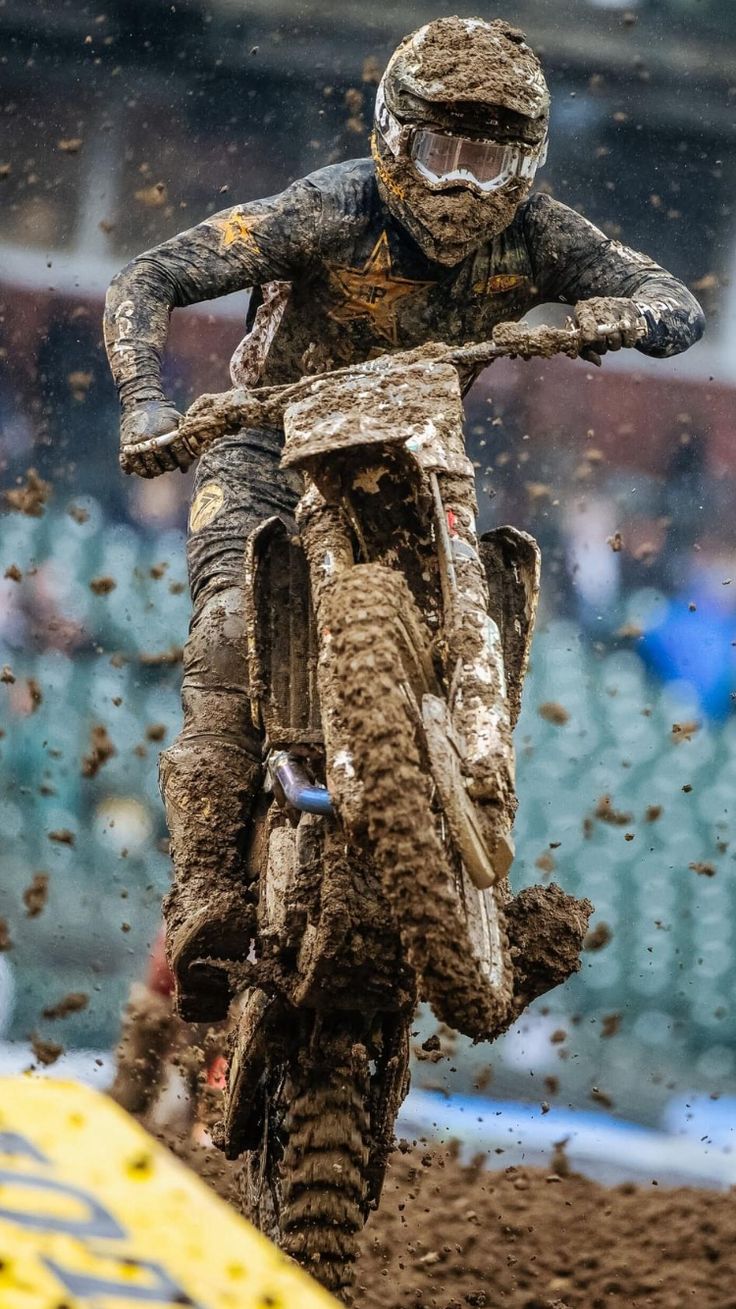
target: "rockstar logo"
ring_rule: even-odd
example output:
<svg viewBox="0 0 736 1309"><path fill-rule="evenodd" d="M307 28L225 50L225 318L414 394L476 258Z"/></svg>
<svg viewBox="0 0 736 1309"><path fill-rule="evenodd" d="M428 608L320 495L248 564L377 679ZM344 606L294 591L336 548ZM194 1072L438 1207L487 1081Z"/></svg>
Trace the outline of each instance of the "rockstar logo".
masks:
<svg viewBox="0 0 736 1309"><path fill-rule="evenodd" d="M263 215L248 215L239 210L211 219L207 224L221 232L221 248L225 249L234 244L243 244L249 246L254 250L258 249L253 231L263 220Z"/></svg>
<svg viewBox="0 0 736 1309"><path fill-rule="evenodd" d="M349 322L360 319L368 319L378 334L394 346L398 345L398 329L396 317L396 306L399 301L435 284L430 281L415 280L394 276L387 234L383 230L362 269L338 265L329 265L331 287L341 297L341 302L329 311L330 317L339 322Z"/></svg>

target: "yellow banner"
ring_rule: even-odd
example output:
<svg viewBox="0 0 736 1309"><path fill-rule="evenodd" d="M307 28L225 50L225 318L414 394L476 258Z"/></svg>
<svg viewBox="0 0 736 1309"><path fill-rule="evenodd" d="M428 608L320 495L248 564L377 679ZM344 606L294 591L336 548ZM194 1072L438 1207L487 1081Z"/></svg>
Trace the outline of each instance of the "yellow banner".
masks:
<svg viewBox="0 0 736 1309"><path fill-rule="evenodd" d="M202 1309L335 1309L335 1301L222 1201L208 1187L147 1135L128 1115L106 1097L77 1084L27 1076L0 1079L0 1309L138 1309L142 1306L183 1306Z"/></svg>

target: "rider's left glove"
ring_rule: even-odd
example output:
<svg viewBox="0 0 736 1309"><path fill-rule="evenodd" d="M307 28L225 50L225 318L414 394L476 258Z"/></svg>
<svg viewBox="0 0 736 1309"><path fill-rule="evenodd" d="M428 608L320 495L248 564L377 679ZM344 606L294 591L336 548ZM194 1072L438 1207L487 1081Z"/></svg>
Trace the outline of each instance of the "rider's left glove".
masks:
<svg viewBox="0 0 736 1309"><path fill-rule="evenodd" d="M642 328L646 325L639 308L632 299L620 297L595 297L577 302L575 309L575 318L581 333L582 342L581 355L596 363L600 362L600 356L609 350L616 351L624 347L633 347L642 336Z"/></svg>
<svg viewBox="0 0 736 1309"><path fill-rule="evenodd" d="M195 457L185 444L175 438L171 443L156 450L140 451L141 443L174 431L178 428L182 416L172 403L164 400L145 400L132 403L124 408L121 419L121 438L119 462L123 472L134 473L145 478L151 478L176 468L187 471Z"/></svg>

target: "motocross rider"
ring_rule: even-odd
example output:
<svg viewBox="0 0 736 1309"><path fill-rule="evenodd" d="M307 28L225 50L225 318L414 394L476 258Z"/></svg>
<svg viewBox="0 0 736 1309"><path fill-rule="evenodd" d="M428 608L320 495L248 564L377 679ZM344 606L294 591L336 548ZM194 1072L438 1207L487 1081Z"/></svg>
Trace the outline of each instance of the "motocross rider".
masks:
<svg viewBox="0 0 736 1309"><path fill-rule="evenodd" d="M377 94L370 157L324 167L272 197L230 207L134 259L113 281L106 300L105 340L122 407L120 461L124 471L146 477L189 466L192 457L181 440L152 453L139 450L140 443L178 428L180 416L161 388L161 359L172 309L252 287L246 334L230 368L238 384L279 384L315 371L435 340L458 344L489 339L496 323L518 319L534 306L555 300L571 305L589 348L599 354L635 343L640 322L647 329L636 348L660 359L688 349L703 333L704 315L689 290L652 260L614 241L564 204L533 190L535 174L546 158L550 96L540 63L520 32L506 22L450 17L430 22L404 40L389 60ZM293 511L299 487L279 466L280 439L273 431L250 429L217 441L199 460L189 520L187 549L193 616L184 656L182 732L161 758L160 779L171 839L175 881L164 905L169 955L181 1014L191 1021L223 1018L228 998L192 966L201 957L241 960L251 937L255 911L241 875L241 855L249 813L262 776L262 751L249 711L241 581L244 539L263 518Z"/></svg>

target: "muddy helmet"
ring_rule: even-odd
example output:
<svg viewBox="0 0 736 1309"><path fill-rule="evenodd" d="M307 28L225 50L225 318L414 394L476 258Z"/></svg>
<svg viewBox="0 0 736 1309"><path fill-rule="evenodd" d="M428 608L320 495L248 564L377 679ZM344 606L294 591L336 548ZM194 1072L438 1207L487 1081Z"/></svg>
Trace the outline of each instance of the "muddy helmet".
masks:
<svg viewBox="0 0 736 1309"><path fill-rule="evenodd" d="M521 201L530 193L536 171L546 157L550 96L541 66L521 32L502 20L450 17L430 22L406 38L390 58L377 91L372 148L379 190L386 205L430 258L450 266L509 225Z"/></svg>

